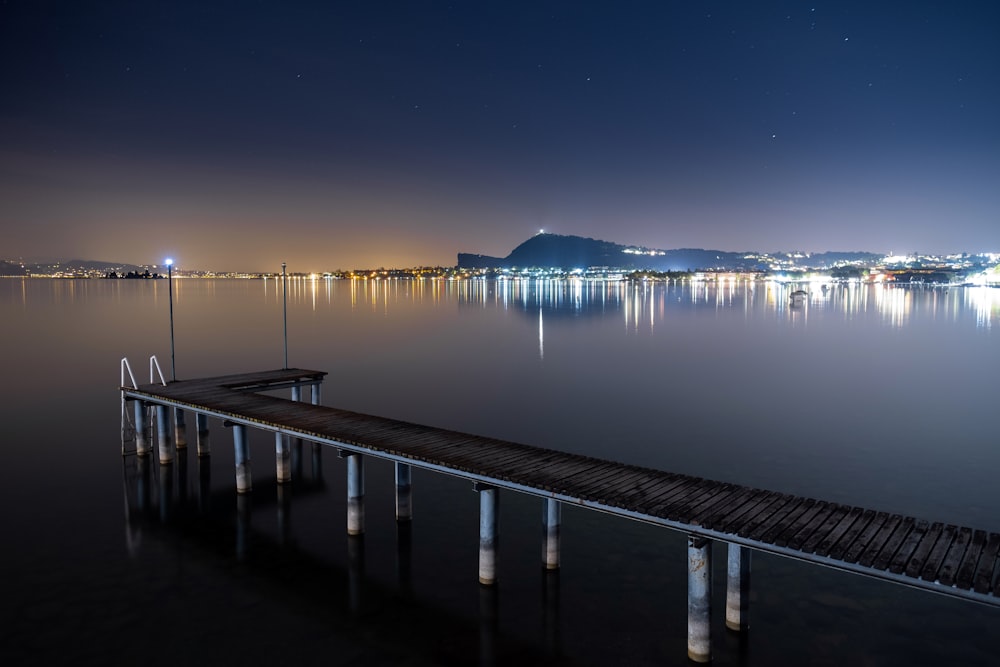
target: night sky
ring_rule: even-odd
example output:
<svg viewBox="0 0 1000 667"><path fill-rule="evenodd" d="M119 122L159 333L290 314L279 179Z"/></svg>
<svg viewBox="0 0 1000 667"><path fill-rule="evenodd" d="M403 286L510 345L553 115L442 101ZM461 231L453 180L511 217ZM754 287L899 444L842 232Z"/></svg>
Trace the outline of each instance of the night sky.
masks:
<svg viewBox="0 0 1000 667"><path fill-rule="evenodd" d="M866 250L876 252L1000 251L1000 4L994 0L933 2L463 2L93 1L0 0L0 258L64 257L155 264L172 255L181 269L256 270L326 270L383 266L454 265L459 251L503 256L539 230L660 248L703 247L726 250Z"/></svg>

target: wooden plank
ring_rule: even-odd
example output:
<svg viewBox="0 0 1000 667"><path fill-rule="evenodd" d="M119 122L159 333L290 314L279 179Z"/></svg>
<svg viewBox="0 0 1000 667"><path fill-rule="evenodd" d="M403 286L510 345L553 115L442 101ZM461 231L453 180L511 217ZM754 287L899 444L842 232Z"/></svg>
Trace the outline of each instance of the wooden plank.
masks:
<svg viewBox="0 0 1000 667"><path fill-rule="evenodd" d="M997 555L1000 550L1000 534L993 533L989 535L986 545L982 554L974 576L974 590L978 593L984 594L989 593L992 586L992 582L997 562Z"/></svg>
<svg viewBox="0 0 1000 667"><path fill-rule="evenodd" d="M489 450L470 442L469 446L462 446L460 451L448 455L448 459L460 461L470 466L486 470L502 471L509 474L516 471L520 474L525 474L539 467L539 462L525 456L523 452L507 450Z"/></svg>
<svg viewBox="0 0 1000 667"><path fill-rule="evenodd" d="M552 461L540 462L527 458L522 457L500 462L495 467L518 482L525 485L549 491L558 491L565 487L567 469L579 469L574 466L583 465L564 461Z"/></svg>
<svg viewBox="0 0 1000 667"><path fill-rule="evenodd" d="M726 515L720 517L715 527L719 532L728 533L738 533L750 521L783 495L775 492L765 491L763 493L752 496L740 504L724 509Z"/></svg>
<svg viewBox="0 0 1000 667"><path fill-rule="evenodd" d="M779 546L799 549L794 544L799 535L803 535L799 544L815 529L817 522L821 524L827 515L830 504L824 501L816 501L814 505L801 514L784 530L777 534L773 543Z"/></svg>
<svg viewBox="0 0 1000 667"><path fill-rule="evenodd" d="M621 497L612 505L621 508L637 509L639 504L647 502L655 497L662 491L670 488L680 483L686 482L688 478L683 475L668 473L662 479L646 484L641 485L636 490Z"/></svg>
<svg viewBox="0 0 1000 667"><path fill-rule="evenodd" d="M624 492L635 488L644 481L647 481L656 477L651 470L641 468L632 470L622 471L616 478L606 481L593 490L594 492L602 501L608 497L617 497Z"/></svg>
<svg viewBox="0 0 1000 667"><path fill-rule="evenodd" d="M974 529L971 542L957 574L955 582L955 587L965 590L971 590L973 586L973 578L981 555L986 545L987 537L985 531Z"/></svg>
<svg viewBox="0 0 1000 667"><path fill-rule="evenodd" d="M892 536L903 520L902 516L893 514L888 516L885 522L877 533L872 536L858 560L858 564L864 567L871 567L878 555Z"/></svg>
<svg viewBox="0 0 1000 667"><path fill-rule="evenodd" d="M565 464L561 463L555 464L548 464L532 467L525 472L518 472L518 478L523 484L546 491L553 493L563 493L567 491L565 483L565 479L561 472L564 468Z"/></svg>
<svg viewBox="0 0 1000 667"><path fill-rule="evenodd" d="M765 542L770 542L776 534L787 527L787 521L791 520L814 505L815 500L795 497L790 497L789 502L765 518L754 530L749 536L752 539Z"/></svg>
<svg viewBox="0 0 1000 667"><path fill-rule="evenodd" d="M616 477L620 474L620 470L616 465L609 463L596 464L593 469L573 475L570 481L580 489L585 489L588 493L603 482L609 477Z"/></svg>
<svg viewBox="0 0 1000 667"><path fill-rule="evenodd" d="M863 509L855 506L851 508L843 508L846 510L843 514L841 519L819 540L810 539L804 546L804 550L814 552L820 556L829 556L832 549L859 521L862 517L864 513Z"/></svg>
<svg viewBox="0 0 1000 667"><path fill-rule="evenodd" d="M691 520L693 524L712 529L716 529L727 520L731 513L753 502L768 492L762 490L746 487L740 487L740 492L730 497L728 501L720 505L716 504L707 506L698 512Z"/></svg>
<svg viewBox="0 0 1000 667"><path fill-rule="evenodd" d="M615 506L625 497L632 493L636 492L640 489L656 480L662 479L662 475L655 475L647 471L644 473L636 473L620 480L616 483L606 485L596 493L601 503L611 506Z"/></svg>
<svg viewBox="0 0 1000 667"><path fill-rule="evenodd" d="M786 504L796 499L783 493L772 492L753 505L747 507L745 511L734 514L728 522L724 524L723 532L736 534L748 538L757 527L771 516L774 512L778 511Z"/></svg>
<svg viewBox="0 0 1000 667"><path fill-rule="evenodd" d="M924 536L930 528L930 523L922 519L913 523L913 527L910 532L901 543L889 563L889 571L895 574L902 574L910 560L910 557L917 548Z"/></svg>
<svg viewBox="0 0 1000 667"><path fill-rule="evenodd" d="M689 509L686 521L692 525L703 525L703 518L706 514L710 515L713 512L732 503L737 499L745 496L751 490L746 487L734 484L725 484L720 488L720 493Z"/></svg>
<svg viewBox="0 0 1000 667"><path fill-rule="evenodd" d="M681 492L696 485L699 479L685 476L678 476L678 478L665 485L651 489L646 497L641 500L632 500L629 505L637 511L649 514L651 509L658 507L660 503Z"/></svg>
<svg viewBox="0 0 1000 667"><path fill-rule="evenodd" d="M938 580L942 585L951 586L955 583L955 577L971 539L971 529L967 527L960 527L956 535L955 539L950 546L938 573Z"/></svg>
<svg viewBox="0 0 1000 667"><path fill-rule="evenodd" d="M950 524L945 526L938 541L932 549L928 556L920 575L920 578L928 581L937 581L939 569L958 531L958 527Z"/></svg>
<svg viewBox="0 0 1000 667"><path fill-rule="evenodd" d="M863 553L872 537L878 533L886 521L889 517L888 513L880 512L876 512L867 525L856 535L849 548L847 548L841 559L849 563L856 563Z"/></svg>
<svg viewBox="0 0 1000 667"><path fill-rule="evenodd" d="M800 533L787 543L790 548L810 554L816 550L816 546L838 525L852 509L846 505L841 505L837 503L828 503L826 509L821 516L818 515L810 522L808 536Z"/></svg>
<svg viewBox="0 0 1000 667"><path fill-rule="evenodd" d="M842 507L838 504L824 501L819 501L820 509L797 531L792 536L784 538L788 540L786 547L801 551L805 542L811 538L813 534L820 532L820 536L816 539L820 539L825 532L823 528L832 515Z"/></svg>
<svg viewBox="0 0 1000 667"><path fill-rule="evenodd" d="M551 484L551 490L568 495L572 495L576 490L577 486L574 479L577 474L593 470L598 466L594 462L587 460L575 461L547 467L546 474Z"/></svg>
<svg viewBox="0 0 1000 667"><path fill-rule="evenodd" d="M714 486L706 488L701 494L694 496L676 509L676 520L685 523L691 524L691 518L700 508L711 505L729 498L734 488L732 484L720 484L716 483Z"/></svg>
<svg viewBox="0 0 1000 667"><path fill-rule="evenodd" d="M899 526L894 532L880 551L873 563L873 567L879 570L886 570L897 552L905 541L913 529L915 521L912 517L904 517Z"/></svg>
<svg viewBox="0 0 1000 667"><path fill-rule="evenodd" d="M940 538L945 525L939 521L935 521L914 550L904 572L905 576L916 578L920 576L920 572L923 570L929 556L935 545Z"/></svg>
<svg viewBox="0 0 1000 667"><path fill-rule="evenodd" d="M700 478L694 478L693 483L678 488L672 493L666 494L657 499L655 505L647 512L652 515L677 521L677 510L691 500L702 496L705 491L713 487L713 482Z"/></svg>

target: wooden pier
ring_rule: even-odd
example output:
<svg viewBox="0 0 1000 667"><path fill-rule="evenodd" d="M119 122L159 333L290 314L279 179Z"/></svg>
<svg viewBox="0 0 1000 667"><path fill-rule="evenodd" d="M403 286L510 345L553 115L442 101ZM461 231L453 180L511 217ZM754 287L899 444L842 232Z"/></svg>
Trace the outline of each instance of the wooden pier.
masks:
<svg viewBox="0 0 1000 667"><path fill-rule="evenodd" d="M542 557L545 568L559 567L560 504L567 503L677 530L688 534L689 590L688 653L693 660L710 661L711 566L712 540L729 544L726 607L726 625L736 631L746 629L751 550L762 551L1000 607L999 534L975 529L667 472L321 406L319 389L326 373L299 369L285 369L121 388L123 399L135 402L136 451L144 456L153 450L145 434L147 408L155 405L160 462L171 462L174 438L182 438L183 411L196 413L200 455L209 453L207 417L221 418L234 432L237 491L246 492L253 488L246 429L251 427L276 433L276 480L290 480L287 439L293 437L333 447L348 460L348 533L364 532L364 455L396 462L396 519L410 520L410 466L469 479L480 494L480 582L488 586L496 580L497 498L501 488L539 496L544 500ZM291 388L292 400L258 392ZM176 435L171 435L169 409L174 408ZM300 401L303 387L311 388L310 402Z"/></svg>

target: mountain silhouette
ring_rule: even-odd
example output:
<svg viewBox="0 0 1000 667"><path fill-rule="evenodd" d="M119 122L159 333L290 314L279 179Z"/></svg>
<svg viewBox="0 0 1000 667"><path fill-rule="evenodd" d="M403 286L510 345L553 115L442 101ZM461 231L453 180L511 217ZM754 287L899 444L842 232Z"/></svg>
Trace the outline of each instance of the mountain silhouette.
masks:
<svg viewBox="0 0 1000 667"><path fill-rule="evenodd" d="M458 253L458 268L480 268L503 269L537 267L566 269L600 267L634 270L648 269L662 271L682 271L704 269L748 269L763 268L756 257L746 258L747 253L739 253L699 249L662 250L623 245L611 242L576 236L539 233L520 244L507 257L501 258L469 253Z"/></svg>

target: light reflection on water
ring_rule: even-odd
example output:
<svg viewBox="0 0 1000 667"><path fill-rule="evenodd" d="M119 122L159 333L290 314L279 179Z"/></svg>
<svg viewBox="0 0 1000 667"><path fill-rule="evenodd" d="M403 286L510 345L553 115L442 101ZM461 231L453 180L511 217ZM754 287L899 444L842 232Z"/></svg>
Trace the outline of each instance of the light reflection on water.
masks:
<svg viewBox="0 0 1000 667"><path fill-rule="evenodd" d="M303 449L290 500L273 483L273 438L253 440L255 491L249 503L233 494L231 435L213 423L213 455L199 461L190 450L173 468L126 469L126 497L143 502L122 528L122 483L118 455L118 360L127 355L136 368L168 352L165 281L0 280L0 313L9 379L4 398L7 469L19 471L0 491L8 533L20 537L6 549L8 615L4 645L16 657L54 657L56 646L76 646L84 662L118 661L143 651L148 619L155 618L161 635L179 638L163 649L165 662L202 661L206 656L294 658L299 662L394 664L408 655L386 650L403 623L425 632L406 633L414 661L465 664L493 661L554 664L684 664L684 536L567 507L564 517L564 565L555 594L539 570L536 499L507 495L502 502L501 585L493 599L482 600L475 579L475 496L461 480L414 474L416 516L411 541L400 540L392 516L391 469L373 462L368 469L368 532L360 549L344 535L343 461ZM736 282L681 284L568 281L333 281L294 278L288 281L290 363L330 371L324 404L640 464L999 530L992 385L1000 370L995 336L1000 290L846 285L810 286L800 304L792 300L793 284ZM996 611L774 558L756 559L751 633L743 650L717 630L717 664L932 664L997 662L990 636L1000 618ZM281 281L176 280L177 370L181 378L281 366Z"/></svg>

